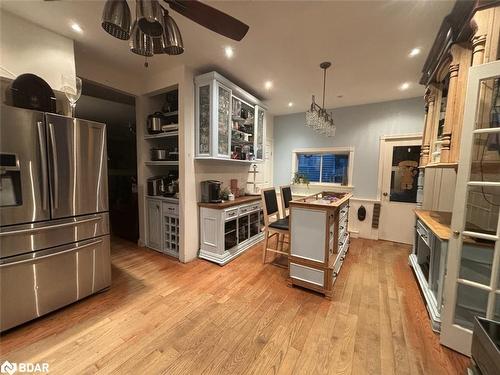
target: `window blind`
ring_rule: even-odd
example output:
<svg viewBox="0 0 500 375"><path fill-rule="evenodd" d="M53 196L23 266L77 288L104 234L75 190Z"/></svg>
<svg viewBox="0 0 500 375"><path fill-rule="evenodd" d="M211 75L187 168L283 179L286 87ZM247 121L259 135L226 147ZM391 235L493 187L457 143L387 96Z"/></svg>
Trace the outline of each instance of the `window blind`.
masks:
<svg viewBox="0 0 500 375"><path fill-rule="evenodd" d="M308 177L311 182L335 183L344 184L348 183L347 179L348 169L349 155L345 154L298 154L298 169L296 171Z"/></svg>

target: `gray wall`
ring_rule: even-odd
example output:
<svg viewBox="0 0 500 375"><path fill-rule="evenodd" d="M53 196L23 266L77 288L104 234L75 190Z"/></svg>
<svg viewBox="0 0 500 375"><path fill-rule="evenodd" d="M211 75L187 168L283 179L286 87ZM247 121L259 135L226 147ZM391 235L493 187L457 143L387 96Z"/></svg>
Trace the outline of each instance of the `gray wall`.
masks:
<svg viewBox="0 0 500 375"><path fill-rule="evenodd" d="M292 151L297 148L318 147L340 147L355 146L353 174L354 196L358 198L376 199L378 178L379 140L381 136L399 134L418 133L423 131L424 113L424 103L422 98L409 99L378 103L334 109L333 113L336 126L336 135L332 138L319 135L305 126L305 113L299 113L274 117L274 186L290 183L291 173L291 164Z"/></svg>

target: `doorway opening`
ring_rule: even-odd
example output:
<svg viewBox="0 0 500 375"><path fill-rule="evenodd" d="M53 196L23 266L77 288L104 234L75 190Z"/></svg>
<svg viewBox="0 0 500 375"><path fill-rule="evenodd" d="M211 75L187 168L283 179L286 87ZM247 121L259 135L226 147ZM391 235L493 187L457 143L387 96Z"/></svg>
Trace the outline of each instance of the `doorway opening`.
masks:
<svg viewBox="0 0 500 375"><path fill-rule="evenodd" d="M76 105L75 117L105 123L107 131L109 206L110 223L112 235L126 239L136 243L139 237L138 207L137 176L136 126L135 107L135 97L130 95L88 80L82 79L82 94Z"/></svg>

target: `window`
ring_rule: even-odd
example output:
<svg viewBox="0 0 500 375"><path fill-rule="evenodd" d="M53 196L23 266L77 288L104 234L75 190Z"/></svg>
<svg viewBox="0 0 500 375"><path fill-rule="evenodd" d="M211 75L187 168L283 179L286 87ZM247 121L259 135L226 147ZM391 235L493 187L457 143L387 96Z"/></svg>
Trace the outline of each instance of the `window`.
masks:
<svg viewBox="0 0 500 375"><path fill-rule="evenodd" d="M331 148L327 149L307 149L294 151L294 156L295 162L293 171L298 173L308 178L309 182L323 184L351 185L350 177L352 176L351 170L350 159L352 159L353 150L349 148Z"/></svg>

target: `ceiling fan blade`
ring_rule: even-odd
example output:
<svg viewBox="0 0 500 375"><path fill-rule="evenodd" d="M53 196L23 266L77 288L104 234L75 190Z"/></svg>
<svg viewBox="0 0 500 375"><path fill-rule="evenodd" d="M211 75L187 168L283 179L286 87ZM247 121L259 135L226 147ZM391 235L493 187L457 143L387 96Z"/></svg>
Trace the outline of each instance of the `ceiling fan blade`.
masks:
<svg viewBox="0 0 500 375"><path fill-rule="evenodd" d="M249 26L243 23L235 18L224 13L212 7L198 1L192 0L163 0L167 2L171 9L199 24L217 33L237 41L241 41L248 31Z"/></svg>

